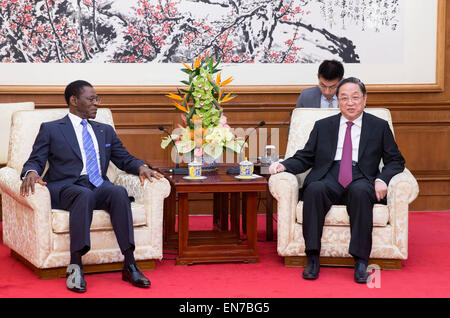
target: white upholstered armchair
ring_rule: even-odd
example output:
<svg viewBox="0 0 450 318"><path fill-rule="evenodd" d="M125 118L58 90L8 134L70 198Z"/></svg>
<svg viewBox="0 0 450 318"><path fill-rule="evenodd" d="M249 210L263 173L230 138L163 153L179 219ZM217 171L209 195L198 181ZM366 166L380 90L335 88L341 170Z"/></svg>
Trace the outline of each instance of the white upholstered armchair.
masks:
<svg viewBox="0 0 450 318"><path fill-rule="evenodd" d="M11 117L14 112L20 110L34 110L35 106L34 102L20 102L16 103L0 103L0 125L1 129L0 140L0 168L7 164L8 151L10 131L11 121ZM2 216L1 201L0 204L0 221L2 220ZM1 197L1 189L0 191L0 199Z"/></svg>
<svg viewBox="0 0 450 318"><path fill-rule="evenodd" d="M35 194L24 198L20 194L20 174L23 164L28 158L41 123L61 118L68 113L68 109L44 109L46 110L20 111L13 113L7 166L0 170L0 187L2 191L3 219L3 241L11 250L11 255L23 262L42 278L64 276L66 268L70 260L69 211L51 209L50 196L47 187L36 184ZM133 196L136 200L131 205L132 209L136 250L135 257L141 270L154 269L156 260L162 258L162 240L163 204L170 191L169 182L165 179L149 181L142 187L137 176L127 174L110 163L107 175L111 182L126 187L129 196ZM123 258L113 231L108 212L101 210L95 210L91 227L91 250L83 257L84 273L114 270L121 270ZM111 110L104 108L99 108L97 114L96 120L114 126Z"/></svg>
<svg viewBox="0 0 450 318"><path fill-rule="evenodd" d="M373 244L369 263L377 263L381 268L390 269L401 269L401 261L408 258L408 205L418 196L418 183L407 168L392 178L388 186L387 205L375 204L373 214ZM296 176L286 172L272 175L269 180L269 188L278 205L278 228L277 249L280 256L284 257L286 266L306 266L305 245L302 232L302 212L303 202L298 200L298 192L308 172ZM353 258L348 252L350 237L349 217L345 206L333 205L326 216L323 232L320 264L325 265L332 265L353 266ZM299 149L303 148L314 125L315 121L338 113L339 109L298 108L293 111L285 158L289 158ZM393 131L392 120L389 110L378 108L367 108L365 111L388 121Z"/></svg>

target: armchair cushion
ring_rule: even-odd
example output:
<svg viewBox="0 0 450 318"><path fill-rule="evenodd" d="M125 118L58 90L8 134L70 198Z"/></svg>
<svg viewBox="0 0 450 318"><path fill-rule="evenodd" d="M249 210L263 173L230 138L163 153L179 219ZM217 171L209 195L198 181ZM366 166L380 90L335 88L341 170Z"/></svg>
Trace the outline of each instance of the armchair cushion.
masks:
<svg viewBox="0 0 450 318"><path fill-rule="evenodd" d="M65 210L53 209L51 216L52 232L60 234L65 233L69 233L69 212ZM91 231L106 230L112 230L112 225L110 219L109 212L102 210L93 210L93 217L91 225ZM145 210L143 204L138 204L134 202L130 204L133 212L133 227L137 227L146 225L146 215Z"/></svg>
<svg viewBox="0 0 450 318"><path fill-rule="evenodd" d="M333 205L327 214L325 218L325 225L349 226L350 224L349 216L346 209L345 205ZM386 226L388 223L389 215L388 206L381 204L375 204L373 210L373 226ZM299 201L299 202L296 208L296 219L297 223L302 224L303 216L303 201Z"/></svg>

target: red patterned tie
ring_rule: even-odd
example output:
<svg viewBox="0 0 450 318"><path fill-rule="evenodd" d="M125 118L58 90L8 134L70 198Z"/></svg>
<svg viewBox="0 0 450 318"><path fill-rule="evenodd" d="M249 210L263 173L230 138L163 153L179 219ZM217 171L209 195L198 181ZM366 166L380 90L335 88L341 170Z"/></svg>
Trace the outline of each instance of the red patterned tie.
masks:
<svg viewBox="0 0 450 318"><path fill-rule="evenodd" d="M348 120L344 141L342 155L340 166L338 181L345 189L352 180L352 146L351 133L351 129L354 123Z"/></svg>

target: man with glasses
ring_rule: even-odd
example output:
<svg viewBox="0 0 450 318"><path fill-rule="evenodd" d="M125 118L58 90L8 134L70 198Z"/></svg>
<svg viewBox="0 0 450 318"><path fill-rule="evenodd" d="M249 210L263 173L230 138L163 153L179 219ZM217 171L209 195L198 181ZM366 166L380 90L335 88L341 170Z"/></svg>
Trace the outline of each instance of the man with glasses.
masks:
<svg viewBox="0 0 450 318"><path fill-rule="evenodd" d="M90 228L93 209L101 209L109 212L118 243L124 258L124 267L122 273L122 279L138 287L148 288L151 282L138 270L134 256L135 247L130 199L125 188L112 184L106 175L110 160L120 169L139 176L143 186L145 178L152 182L152 177L159 179L164 177L130 154L123 146L112 126L94 121L100 100L91 84L81 80L70 83L65 90L65 98L69 108L69 114L61 119L43 123L36 138L30 157L24 165L21 175L23 179L20 195L27 196L34 193L35 183L46 185L50 193L52 209L67 209L70 213L69 225L70 241L70 264L67 269L67 289L77 292L86 292L86 282L83 275L82 256L90 250ZM49 165L48 170L43 178L40 177L48 161Z"/></svg>
<svg viewBox="0 0 450 318"><path fill-rule="evenodd" d="M272 164L269 169L270 173L288 172L299 175L312 167L298 196L303 202L303 234L305 241L305 252L307 256L307 264L303 272L303 279L318 279L320 266L319 259L321 245L321 239L325 216L333 204L346 205L350 220L351 235L349 249L349 254L355 258L354 280L358 283L365 283L368 277L367 268L372 246L373 206L376 202L386 203L387 186L393 176L403 171L405 161L399 150L387 121L381 119L364 111L367 97L365 85L358 79L353 77L342 80L336 89L341 113L316 121L305 147L281 163L277 162ZM379 167L381 159L384 165L380 172Z"/></svg>
<svg viewBox="0 0 450 318"><path fill-rule="evenodd" d="M344 75L344 68L341 62L334 60L325 60L320 64L318 72L318 86L306 89L301 92L296 104L296 108L304 107L305 108L338 108L338 102L336 96L336 89L339 83L342 79Z"/></svg>

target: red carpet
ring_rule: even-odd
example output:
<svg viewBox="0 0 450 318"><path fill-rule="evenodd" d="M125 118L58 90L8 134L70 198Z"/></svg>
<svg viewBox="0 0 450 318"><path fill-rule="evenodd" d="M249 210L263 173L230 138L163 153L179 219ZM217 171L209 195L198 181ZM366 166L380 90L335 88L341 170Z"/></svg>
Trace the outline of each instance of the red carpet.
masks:
<svg viewBox="0 0 450 318"><path fill-rule="evenodd" d="M175 251L165 251L163 260L157 262L156 270L144 272L152 282L151 289L140 289L123 282L119 272L86 275L88 292L80 295L68 291L65 286L65 279L41 280L22 264L10 257L8 248L0 241L0 298L26 298L30 297L61 298L114 298L118 297L133 298L211 298L299 298L303 297L350 298L420 298L450 298L450 212L412 212L409 218L409 259L403 262L403 268L399 271L381 271L380 288L371 288L353 282L353 270L349 268L322 267L317 281L305 281L301 276L302 269L285 267L282 258L277 255L276 242L265 242L265 216L258 217L258 244L260 263L256 264L233 263L221 264L200 264L184 267L174 266ZM198 216L193 218L193 222L199 225L210 224L211 217Z"/></svg>

